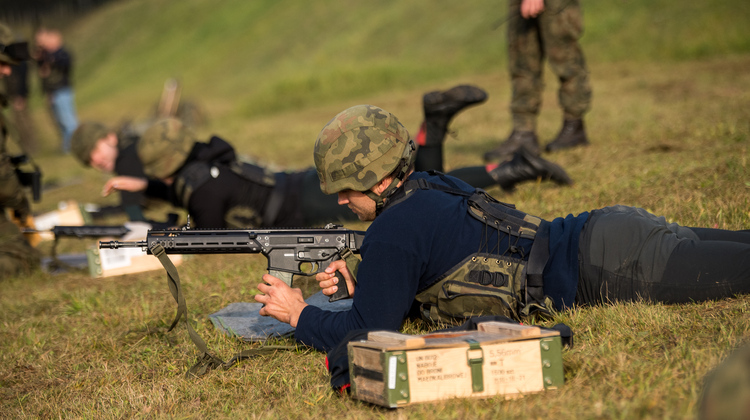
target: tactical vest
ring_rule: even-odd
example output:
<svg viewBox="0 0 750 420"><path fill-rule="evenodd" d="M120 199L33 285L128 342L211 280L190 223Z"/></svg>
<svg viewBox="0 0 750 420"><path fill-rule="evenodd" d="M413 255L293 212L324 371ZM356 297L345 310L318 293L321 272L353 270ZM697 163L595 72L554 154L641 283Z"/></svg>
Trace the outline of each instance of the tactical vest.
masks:
<svg viewBox="0 0 750 420"><path fill-rule="evenodd" d="M420 304L421 316L429 321L456 324L474 316L487 315L503 315L520 321L534 314L550 316L554 305L552 299L544 295L542 274L549 256L547 236L538 232L548 232L548 229L539 229L549 222L515 209L513 205L498 201L479 188L472 192L464 191L447 178L442 178L449 186L431 183L424 179L408 180L391 199L387 207L408 198L416 189L437 190L451 194L467 197L469 214L484 224L486 229L509 236L508 249L489 253L479 251L470 255L439 278L434 284L418 292L416 299ZM533 243L528 260L510 256L523 251L513 246L520 238L531 239ZM478 250L488 251L487 244L479 244Z"/></svg>

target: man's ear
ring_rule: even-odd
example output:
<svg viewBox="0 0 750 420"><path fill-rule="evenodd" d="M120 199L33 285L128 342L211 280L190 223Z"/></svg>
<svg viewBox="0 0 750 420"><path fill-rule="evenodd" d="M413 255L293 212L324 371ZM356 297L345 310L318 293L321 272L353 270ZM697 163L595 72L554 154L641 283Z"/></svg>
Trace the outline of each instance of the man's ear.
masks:
<svg viewBox="0 0 750 420"><path fill-rule="evenodd" d="M379 195L383 193L391 183L393 181L393 177L391 176L387 176L384 178L375 185L371 190L375 193Z"/></svg>

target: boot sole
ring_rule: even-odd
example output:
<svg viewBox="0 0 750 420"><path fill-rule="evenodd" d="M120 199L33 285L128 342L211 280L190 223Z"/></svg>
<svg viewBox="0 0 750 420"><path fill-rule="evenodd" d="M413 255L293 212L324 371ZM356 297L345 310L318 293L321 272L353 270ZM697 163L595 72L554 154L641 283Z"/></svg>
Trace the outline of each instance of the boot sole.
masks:
<svg viewBox="0 0 750 420"><path fill-rule="evenodd" d="M460 85L445 91L436 91L425 94L423 98L423 105L426 113L438 113L447 111L451 111L455 112L468 106L484 102L488 96L485 91L477 87L469 85Z"/></svg>

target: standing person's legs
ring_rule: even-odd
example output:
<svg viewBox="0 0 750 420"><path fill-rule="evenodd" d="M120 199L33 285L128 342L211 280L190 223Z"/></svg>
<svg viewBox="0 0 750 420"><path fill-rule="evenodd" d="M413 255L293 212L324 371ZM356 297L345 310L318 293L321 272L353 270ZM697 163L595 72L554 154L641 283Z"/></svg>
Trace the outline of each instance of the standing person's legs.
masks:
<svg viewBox="0 0 750 420"><path fill-rule="evenodd" d="M583 20L581 8L577 0L546 0L546 11L539 18L539 26L544 50L548 62L552 70L559 79L558 101L563 110L563 126L558 136L545 147L548 152L575 146L586 145L588 141L583 124L583 115L590 109L591 95L591 88L589 82L589 74L582 49L579 42L583 32Z"/></svg>
<svg viewBox="0 0 750 420"><path fill-rule="evenodd" d="M508 22L508 66L512 88L512 97L510 107L513 120L513 130L536 132L536 120L541 106L544 84L542 75L545 56L545 49L539 25L539 18L525 19L519 13L521 1L517 0L509 0L511 17Z"/></svg>
<svg viewBox="0 0 750 420"><path fill-rule="evenodd" d="M74 100L74 95L71 88L61 88L51 93L51 106L60 130L63 142L62 149L64 153L69 153L70 149L70 140L73 133L77 127L78 123Z"/></svg>
<svg viewBox="0 0 750 420"><path fill-rule="evenodd" d="M523 147L535 154L539 154L539 147L536 132L536 121L542 101L542 94L544 87L542 75L543 71L544 49L539 28L538 18L524 19L520 13L521 0L509 0L508 39L508 68L510 76L512 89L512 96L510 107L513 123L513 130L506 140L484 154L484 160L488 162L507 160L514 152Z"/></svg>

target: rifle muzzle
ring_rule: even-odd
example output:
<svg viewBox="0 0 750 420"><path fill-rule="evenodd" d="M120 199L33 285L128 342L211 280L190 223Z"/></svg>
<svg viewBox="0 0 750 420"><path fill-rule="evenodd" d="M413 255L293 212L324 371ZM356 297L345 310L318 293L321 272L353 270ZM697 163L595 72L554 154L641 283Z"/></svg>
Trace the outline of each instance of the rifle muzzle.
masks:
<svg viewBox="0 0 750 420"><path fill-rule="evenodd" d="M112 241L99 241L99 249L108 249L131 248L147 248L147 241Z"/></svg>

